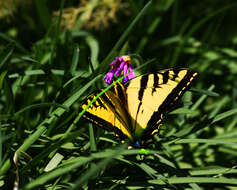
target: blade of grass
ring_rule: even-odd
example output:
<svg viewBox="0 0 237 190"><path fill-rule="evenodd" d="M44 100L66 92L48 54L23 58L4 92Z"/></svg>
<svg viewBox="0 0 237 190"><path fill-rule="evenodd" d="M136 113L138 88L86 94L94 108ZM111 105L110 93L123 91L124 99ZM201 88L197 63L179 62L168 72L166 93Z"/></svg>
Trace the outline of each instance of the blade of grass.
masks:
<svg viewBox="0 0 237 190"><path fill-rule="evenodd" d="M194 183L206 183L210 184L211 183L222 184L237 185L237 180L233 178L231 179L232 178L217 177L219 178L209 177L177 177L173 178L169 178L168 181L169 184L177 184ZM165 185L165 184L162 180L158 179L156 180L148 180L148 182L152 184Z"/></svg>
<svg viewBox="0 0 237 190"><path fill-rule="evenodd" d="M97 40L91 35L90 35L85 38L86 42L88 45L90 49L91 58L90 60L92 64L94 69L97 69L99 65L98 64L98 60L99 48L99 44Z"/></svg>
<svg viewBox="0 0 237 190"><path fill-rule="evenodd" d="M237 114L237 108L233 108L235 109L232 109L223 113L219 114L213 119L212 123L214 123L223 119L227 117L231 116L235 114Z"/></svg>
<svg viewBox="0 0 237 190"><path fill-rule="evenodd" d="M54 56L56 45L59 39L60 27L62 18L62 14L64 6L65 0L61 0L60 9L59 17L58 17L56 29L55 34L52 41L52 49L50 55L51 55L50 58L50 65L52 64Z"/></svg>
<svg viewBox="0 0 237 190"><path fill-rule="evenodd" d="M191 107L190 110L193 111L197 110L197 109L208 96L205 92ZM211 85L206 92L208 92L209 95L210 93L214 88L216 86L212 85ZM179 125L183 125L185 123L185 119L182 119L179 123ZM188 117L192 115L187 115L187 118L190 118ZM201 92L203 92L202 90Z"/></svg>
<svg viewBox="0 0 237 190"><path fill-rule="evenodd" d="M175 144L195 143L199 143L212 144L222 144L237 145L236 142L237 144L237 139L235 138L229 139L231 138L226 139L228 138L223 138L221 139L181 139L176 141Z"/></svg>
<svg viewBox="0 0 237 190"><path fill-rule="evenodd" d="M234 156L232 157L236 157L237 155L237 149L223 146L221 147L220 148L219 146L218 151L223 152L226 156L228 154Z"/></svg>
<svg viewBox="0 0 237 190"><path fill-rule="evenodd" d="M202 95L190 109L192 110L196 110L207 97L209 95L203 94L205 95ZM211 85L208 89L208 91L212 91L213 90L215 86L213 85Z"/></svg>
<svg viewBox="0 0 237 190"><path fill-rule="evenodd" d="M6 99L5 101L7 102L6 105L7 105L5 109L5 113L8 114L12 114L14 111L15 107L15 103L14 96L10 81L7 75L5 78L4 91Z"/></svg>
<svg viewBox="0 0 237 190"><path fill-rule="evenodd" d="M7 71L3 71L2 73L1 71L0 78L0 89L4 88L3 87L3 83L7 73Z"/></svg>
<svg viewBox="0 0 237 190"><path fill-rule="evenodd" d="M15 48L15 43L13 42L9 43L0 53L0 71L4 69L4 67L5 69L8 63L9 63L8 61L11 56L12 55Z"/></svg>
<svg viewBox="0 0 237 190"><path fill-rule="evenodd" d="M75 44L74 47L73 55L72 62L71 66L69 72L70 70L70 72L74 77L74 74L76 70L79 58L79 48L78 44Z"/></svg>
<svg viewBox="0 0 237 190"><path fill-rule="evenodd" d="M56 153L53 157L49 162L45 168L44 167L44 172L48 172L52 170L57 167L59 163L63 160L64 156L62 154Z"/></svg>
<svg viewBox="0 0 237 190"><path fill-rule="evenodd" d="M89 129L90 143L90 147L92 152L95 152L97 149L95 139L94 132L92 124L89 124Z"/></svg>
<svg viewBox="0 0 237 190"><path fill-rule="evenodd" d="M69 111L69 108L64 106L65 105L63 105L56 103L41 103L37 104L33 104L25 107L15 113L14 112L14 116L16 116L26 111L27 111L37 108L46 107L44 106L48 107L51 106L61 108L67 111Z"/></svg>
<svg viewBox="0 0 237 190"><path fill-rule="evenodd" d="M227 174L235 173L235 174L237 173L237 169L231 168L224 168L220 167L222 168L215 166L217 167L212 167L200 168L189 170L189 173L193 176L208 175L212 175Z"/></svg>
<svg viewBox="0 0 237 190"><path fill-rule="evenodd" d="M155 177L158 173L157 171L152 168L148 165L144 163L135 163L137 166L147 173L150 177L154 179Z"/></svg>
<svg viewBox="0 0 237 190"><path fill-rule="evenodd" d="M190 88L190 91L195 92L201 93L201 94L209 96L217 97L220 95L217 93L209 90L197 89L192 88L191 90Z"/></svg>
<svg viewBox="0 0 237 190"><path fill-rule="evenodd" d="M222 108L226 105L227 105L227 104L229 101L229 97L228 96L224 96L221 100L214 105L213 104L214 108L210 114L209 113L209 118L212 118L216 116L217 114L221 109Z"/></svg>
<svg viewBox="0 0 237 190"><path fill-rule="evenodd" d="M198 112L195 110L191 110L187 108L180 108L176 109L173 111L168 114L195 114Z"/></svg>

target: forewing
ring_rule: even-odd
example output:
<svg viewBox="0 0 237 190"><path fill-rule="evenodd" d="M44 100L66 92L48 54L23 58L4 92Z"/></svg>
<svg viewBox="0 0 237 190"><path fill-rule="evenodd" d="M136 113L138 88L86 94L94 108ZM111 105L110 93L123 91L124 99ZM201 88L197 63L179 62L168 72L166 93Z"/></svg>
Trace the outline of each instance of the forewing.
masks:
<svg viewBox="0 0 237 190"><path fill-rule="evenodd" d="M190 86L194 80L198 75L198 73L187 69L168 69L157 72L159 73L146 74L131 80L126 84L126 91L128 111L131 116L133 129L135 136L147 135L153 133L157 129L161 122L163 114L170 110L170 109ZM145 135L143 134L145 130Z"/></svg>

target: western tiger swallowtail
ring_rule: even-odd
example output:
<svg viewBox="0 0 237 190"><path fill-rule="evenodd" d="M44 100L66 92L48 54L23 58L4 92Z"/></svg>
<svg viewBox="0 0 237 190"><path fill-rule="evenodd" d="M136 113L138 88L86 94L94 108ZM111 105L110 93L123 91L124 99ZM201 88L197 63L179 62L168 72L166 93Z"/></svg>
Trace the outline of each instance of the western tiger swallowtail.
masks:
<svg viewBox="0 0 237 190"><path fill-rule="evenodd" d="M180 69L170 69L162 70L156 73L152 73L139 76L123 84L119 82L97 98L93 103L91 103L93 99L97 97L103 90L99 90L88 96L80 108L86 109L90 103L92 105L87 109L83 115L86 119L100 127L109 131L113 131L121 140L128 138L133 145L140 145L152 138L154 134L158 132L159 127L162 122L163 115L169 111L177 102L186 90L189 89L194 80L198 77L198 73L191 70L182 68Z"/></svg>

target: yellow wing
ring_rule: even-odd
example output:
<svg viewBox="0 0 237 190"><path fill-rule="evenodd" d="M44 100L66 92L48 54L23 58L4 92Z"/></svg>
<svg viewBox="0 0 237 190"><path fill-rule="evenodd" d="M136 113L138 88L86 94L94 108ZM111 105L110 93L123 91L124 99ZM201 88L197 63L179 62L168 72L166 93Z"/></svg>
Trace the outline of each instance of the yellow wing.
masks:
<svg viewBox="0 0 237 190"><path fill-rule="evenodd" d="M97 98L92 104L92 102L98 95L98 94L102 92L102 90L99 91L94 93L88 97L87 97L85 101L82 105L81 108L86 110L87 106L87 105L91 104L90 106L83 115L86 119L102 128L103 128L109 131L113 131L117 137L118 135L120 139L128 138L132 140L131 130L130 128L127 110L123 107L124 103L120 100L114 92L114 88L110 90L108 90Z"/></svg>
<svg viewBox="0 0 237 190"><path fill-rule="evenodd" d="M163 114L170 110L170 109L190 86L193 81L198 75L198 73L187 69L166 69L156 73L143 75L131 80L125 84L127 101L127 108L128 112L131 117L132 129L133 136L139 139L142 138L150 138L151 134L158 131L158 128L162 120Z"/></svg>

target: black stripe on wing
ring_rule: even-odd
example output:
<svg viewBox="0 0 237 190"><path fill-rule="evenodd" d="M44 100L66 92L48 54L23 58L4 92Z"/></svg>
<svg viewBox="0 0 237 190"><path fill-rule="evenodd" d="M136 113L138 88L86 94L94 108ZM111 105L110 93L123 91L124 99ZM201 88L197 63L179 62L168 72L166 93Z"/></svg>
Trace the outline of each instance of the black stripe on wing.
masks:
<svg viewBox="0 0 237 190"><path fill-rule="evenodd" d="M156 89L159 88L159 78L157 74L153 74L154 86L153 84L152 92L152 96L155 91L156 93Z"/></svg>
<svg viewBox="0 0 237 190"><path fill-rule="evenodd" d="M195 80L199 75L197 72L189 70L187 70L187 72L185 76L181 80L178 84L166 98L163 103L159 106L158 111L154 112L150 119L148 123L148 127L146 128L145 133L143 137L145 138L149 137L151 133L158 128L161 123L163 115L164 114L171 110L172 108L182 96L186 90L188 90L191 86ZM175 79L178 75L178 74L182 69L175 69L173 70L175 74L171 80L175 80ZM163 81L167 81L165 80L163 79ZM166 73L165 71L164 75Z"/></svg>
<svg viewBox="0 0 237 190"><path fill-rule="evenodd" d="M112 93L113 91L116 96L117 94L117 96L121 102L121 103L126 105L127 100L125 92L125 88L122 83L119 82L115 84L111 89Z"/></svg>
<svg viewBox="0 0 237 190"><path fill-rule="evenodd" d="M141 77L140 86L139 94L138 97L139 101L142 101L145 89L146 89L148 80L148 75L145 75Z"/></svg>

